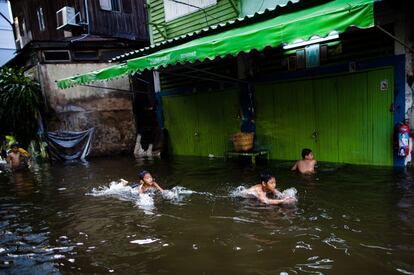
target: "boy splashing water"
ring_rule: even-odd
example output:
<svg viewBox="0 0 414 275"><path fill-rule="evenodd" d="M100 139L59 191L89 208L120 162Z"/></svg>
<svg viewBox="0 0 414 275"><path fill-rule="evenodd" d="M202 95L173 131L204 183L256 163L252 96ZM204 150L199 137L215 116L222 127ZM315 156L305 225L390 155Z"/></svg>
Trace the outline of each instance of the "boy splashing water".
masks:
<svg viewBox="0 0 414 275"><path fill-rule="evenodd" d="M261 173L260 178L260 183L253 186L247 189L245 192L254 196L261 202L266 204L275 205L296 202L295 198L288 197L281 199L272 199L267 197L268 192L269 193L275 196L281 196L281 192L276 189L276 180L274 176L269 173Z"/></svg>
<svg viewBox="0 0 414 275"><path fill-rule="evenodd" d="M140 184L138 187L138 193L142 194L144 193L159 190L161 193L165 191L155 182L155 181L150 173L144 170L138 174L139 176ZM121 183L125 186L128 185L128 181L121 179Z"/></svg>

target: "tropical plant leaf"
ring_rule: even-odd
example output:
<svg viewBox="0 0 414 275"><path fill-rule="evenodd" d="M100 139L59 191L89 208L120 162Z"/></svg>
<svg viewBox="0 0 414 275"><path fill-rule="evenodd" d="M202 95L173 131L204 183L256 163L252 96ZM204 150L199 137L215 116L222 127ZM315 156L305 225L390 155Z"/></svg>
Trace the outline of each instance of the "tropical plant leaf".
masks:
<svg viewBox="0 0 414 275"><path fill-rule="evenodd" d="M24 70L21 68L10 68L4 67L0 69L0 122L1 120L0 131L0 135L12 134L24 145L28 145L32 139L36 137L38 126L38 118L44 109L44 102L40 88L40 84L36 81L24 75Z"/></svg>

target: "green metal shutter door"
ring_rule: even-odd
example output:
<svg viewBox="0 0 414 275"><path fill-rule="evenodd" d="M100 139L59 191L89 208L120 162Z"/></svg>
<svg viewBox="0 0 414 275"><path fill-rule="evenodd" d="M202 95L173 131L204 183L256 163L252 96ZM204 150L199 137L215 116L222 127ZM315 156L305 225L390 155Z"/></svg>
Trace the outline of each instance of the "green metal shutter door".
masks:
<svg viewBox="0 0 414 275"><path fill-rule="evenodd" d="M222 157L229 144L229 139L232 134L239 131L240 125L238 116L239 108L237 91L234 90L230 91L224 91L189 95L171 96L164 96L162 99L165 123L165 127L169 130L170 144L174 155L208 156L210 154Z"/></svg>
<svg viewBox="0 0 414 275"><path fill-rule="evenodd" d="M393 134L394 116L390 109L393 102L394 94L394 89L393 68L378 70L368 73L368 89L370 92L370 99L368 109L369 111L368 116L372 123L372 136L371 141L372 158L374 164L391 166L393 163ZM382 81L387 81L388 85L388 89L382 90L381 89L380 85Z"/></svg>
<svg viewBox="0 0 414 275"><path fill-rule="evenodd" d="M337 93L338 99L338 111L337 115L338 137L339 162L346 163L352 163L356 164L369 163L369 155L367 155L369 130L367 118L367 109L368 105L367 90L366 73L359 73L338 77Z"/></svg>
<svg viewBox="0 0 414 275"><path fill-rule="evenodd" d="M257 119L257 139L260 145L267 147L271 150L270 155L272 159L287 159L292 160L300 158L301 148L308 147L314 150L316 159L324 161L360 164L391 165L393 161L392 146L393 115L389 110L393 97L393 74L391 68L311 80L303 80L266 85L259 85L256 89ZM386 79L388 85L388 91L381 91L380 83ZM312 138L313 132L317 134L316 138Z"/></svg>
<svg viewBox="0 0 414 275"><path fill-rule="evenodd" d="M305 147L312 147L313 143L312 134L315 128L315 122L313 106L314 106L311 82L307 81L295 81L263 86L257 86L256 91L257 119L256 118L257 134L257 141L259 145L270 149L270 157L273 159L279 159L288 160L300 158L300 150Z"/></svg>
<svg viewBox="0 0 414 275"><path fill-rule="evenodd" d="M194 97L186 96L166 96L162 98L165 126L168 131L171 153L175 155L194 155L195 141L194 136L197 126L197 108Z"/></svg>
<svg viewBox="0 0 414 275"><path fill-rule="evenodd" d="M312 81L313 91L315 102L315 114L317 118L316 121L316 130L318 133L318 138L314 147L315 158L316 157L321 160L332 162L339 162L338 133L338 102L337 87L338 83L337 78L329 78L325 79L319 79Z"/></svg>

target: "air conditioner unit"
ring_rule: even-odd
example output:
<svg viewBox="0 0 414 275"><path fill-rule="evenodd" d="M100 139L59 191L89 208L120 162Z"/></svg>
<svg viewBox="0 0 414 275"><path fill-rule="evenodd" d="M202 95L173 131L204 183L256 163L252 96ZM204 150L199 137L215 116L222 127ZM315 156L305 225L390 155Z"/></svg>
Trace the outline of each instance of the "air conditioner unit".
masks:
<svg viewBox="0 0 414 275"><path fill-rule="evenodd" d="M72 7L66 6L56 12L57 20L57 30L64 28L71 27L78 27L79 25L76 21L77 14L75 13L75 9Z"/></svg>

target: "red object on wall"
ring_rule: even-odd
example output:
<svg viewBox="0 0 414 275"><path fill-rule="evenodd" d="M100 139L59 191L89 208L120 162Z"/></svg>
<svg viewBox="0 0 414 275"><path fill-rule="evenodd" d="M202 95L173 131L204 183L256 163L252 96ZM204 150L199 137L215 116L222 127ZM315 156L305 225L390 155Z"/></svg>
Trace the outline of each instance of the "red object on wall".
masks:
<svg viewBox="0 0 414 275"><path fill-rule="evenodd" d="M406 157L409 153L409 140L410 130L409 126L405 123L400 123L397 130L398 138L398 156L402 157Z"/></svg>

